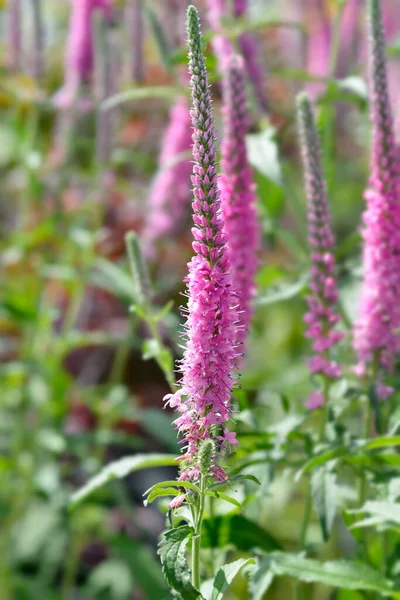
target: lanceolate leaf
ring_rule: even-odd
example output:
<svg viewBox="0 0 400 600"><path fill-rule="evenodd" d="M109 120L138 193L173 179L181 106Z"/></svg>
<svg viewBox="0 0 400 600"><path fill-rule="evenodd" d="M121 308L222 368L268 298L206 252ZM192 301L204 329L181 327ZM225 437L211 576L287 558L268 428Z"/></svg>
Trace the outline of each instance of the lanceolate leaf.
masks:
<svg viewBox="0 0 400 600"><path fill-rule="evenodd" d="M334 520L336 511L336 475L332 472L325 465L314 470L311 477L311 489L314 506L320 522L323 538L327 542Z"/></svg>
<svg viewBox="0 0 400 600"><path fill-rule="evenodd" d="M366 590L378 592L384 596L389 596L396 599L400 598L400 592L398 595L394 590L394 584L386 579L382 574L364 563L343 560L337 561L321 562L303 557L298 555L279 552L271 554L271 569L274 574L279 575L287 575L307 583L318 582L334 588L340 588L354 590Z"/></svg>
<svg viewBox="0 0 400 600"><path fill-rule="evenodd" d="M159 546L159 553L161 560L164 574L170 587L178 592L183 600L205 600L201 594L200 591L196 590L190 582L191 576L185 555L185 550L188 543L194 532L192 527L185 525L168 531L164 534Z"/></svg>
<svg viewBox="0 0 400 600"><path fill-rule="evenodd" d="M158 454L139 454L137 455L123 458L108 465L100 471L97 475L92 478L79 490L71 496L71 506L74 507L80 502L106 483L115 479L121 479L125 477L131 472L151 467L168 466L172 466L176 465L175 459L176 455Z"/></svg>
<svg viewBox="0 0 400 600"><path fill-rule="evenodd" d="M231 584L234 578L238 573L243 566L250 563L255 563L254 559L240 559L232 563L228 564L222 566L217 573L213 583L213 587L211 596L211 600L221 600L225 592Z"/></svg>
<svg viewBox="0 0 400 600"><path fill-rule="evenodd" d="M261 485L260 481L256 477L252 475L244 475L240 474L232 477L221 482L216 483L209 486L209 490L218 490L226 487L230 487L230 486L245 480L251 481L260 485Z"/></svg>

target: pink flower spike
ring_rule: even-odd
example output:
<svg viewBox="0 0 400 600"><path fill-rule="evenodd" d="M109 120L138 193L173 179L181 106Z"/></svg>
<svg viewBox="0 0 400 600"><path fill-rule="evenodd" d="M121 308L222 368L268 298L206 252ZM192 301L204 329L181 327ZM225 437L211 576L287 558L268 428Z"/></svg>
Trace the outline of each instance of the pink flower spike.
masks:
<svg viewBox="0 0 400 600"><path fill-rule="evenodd" d="M94 56L93 30L92 21L94 11L98 10L103 12L106 18L110 18L111 8L111 0L72 0L72 9L69 28L65 61L65 80L64 85L60 91L54 96L54 102L58 107L63 109L72 107L77 97L80 84L86 80L92 73L93 68Z"/></svg>
<svg viewBox="0 0 400 600"><path fill-rule="evenodd" d="M398 155L394 140L392 112L389 99L386 66L385 48L380 5L379 0L370 0L369 28L370 32L369 61L371 95L372 147L371 175L365 197L367 205L363 217L364 225L362 233L364 238L363 257L364 280L362 287L358 318L354 330L354 348L358 357L359 365L365 369L373 363L382 371L391 371L397 358L400 347L400 338L396 331L400 326L400 193L400 175Z"/></svg>
<svg viewBox="0 0 400 600"><path fill-rule="evenodd" d="M183 438L185 459L181 461L182 470L180 480L196 480L200 478L201 472L197 461L199 450L207 440L215 439L215 451L210 469L215 478L221 477L223 471L216 463L224 448L222 443L217 444L219 435L225 436L231 413L231 390L235 379L233 372L236 366L237 324L237 298L232 289L228 252L220 216L220 202L217 184L217 169L215 143L215 133L208 78L201 46L201 37L198 13L194 6L189 6L187 14L189 57L189 69L191 76L193 143L193 155L194 161L192 181L194 189L193 220L198 233L195 237L202 240L193 243L195 254L189 264L189 273L186 279L188 300L185 329L186 346L180 368L182 374L181 387L169 400L170 404L176 403L174 397L182 398L179 411L185 414L175 421Z"/></svg>
<svg viewBox="0 0 400 600"><path fill-rule="evenodd" d="M331 218L321 161L320 146L311 102L306 94L301 94L298 99L298 116L305 176L308 211L309 244L311 248L310 293L307 298L309 310L304 319L307 325L306 336L313 340L312 348L315 354L307 365L312 373L323 375L331 379L335 379L341 376L342 369L331 357L331 349L340 342L344 334L333 330L340 319L336 309L338 294L335 272L334 243L334 238L331 226Z"/></svg>

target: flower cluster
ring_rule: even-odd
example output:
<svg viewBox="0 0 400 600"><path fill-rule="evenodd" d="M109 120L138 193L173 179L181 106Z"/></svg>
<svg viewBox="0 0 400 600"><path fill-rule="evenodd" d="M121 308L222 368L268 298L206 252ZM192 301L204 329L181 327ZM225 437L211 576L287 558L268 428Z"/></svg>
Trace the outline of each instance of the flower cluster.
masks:
<svg viewBox="0 0 400 600"><path fill-rule="evenodd" d="M399 337L396 331L400 326L400 186L398 152L394 140L392 115L388 92L384 40L380 6L378 0L371 0L369 25L370 35L369 60L371 93L372 149L371 174L368 188L365 194L367 205L363 217L364 226L362 231L364 240L363 257L364 278L359 309L359 314L354 333L354 346L358 356L358 374L363 375L370 364L376 369L390 370L393 366L399 347ZM380 395L386 396L387 392Z"/></svg>
<svg viewBox="0 0 400 600"><path fill-rule="evenodd" d="M216 456L236 442L235 435L226 428L231 415L231 391L234 380L233 371L237 362L236 345L237 313L236 309L237 299L233 291L227 251L220 213L220 202L217 184L217 171L215 145L215 134L211 99L205 62L201 47L201 37L198 13L191 5L188 10L189 69L191 76L193 143L193 154L194 162L192 179L194 199L192 204L194 226L192 230L194 238L193 247L195 254L189 265L189 274L186 280L188 297L186 329L186 347L181 367L182 376L180 389L168 398L168 403L182 415L174 422L184 438L185 452L180 458L182 469L180 478L196 480L200 475L197 453L204 440L212 438L216 443ZM213 460L210 470L215 479L220 480L226 477L224 470Z"/></svg>
<svg viewBox="0 0 400 600"><path fill-rule="evenodd" d="M311 102L306 94L300 94L298 101L298 113L308 206L308 221L309 243L311 250L310 290L311 294L307 297L309 310L305 317L305 321L307 325L306 336L313 340L312 347L314 354L307 365L313 374L320 374L331 379L340 377L342 371L340 365L330 356L330 351L343 337L343 333L335 330L335 326L340 319L335 307L338 297L337 284L335 276L334 239L331 226L331 219L321 161L320 147ZM323 397L319 392L314 392L308 407L313 408L322 403Z"/></svg>
<svg viewBox="0 0 400 600"><path fill-rule="evenodd" d="M245 138L249 128L246 100L244 65L242 57L233 56L230 61L224 88L224 136L221 148L221 161L222 173L220 178L221 204L224 220L224 230L227 234L229 255L233 283L239 299L239 314L238 341L243 342L246 337L251 315L250 301L255 292L254 278L257 268L257 253L260 237L259 224L255 205L256 199L252 171L248 165Z"/></svg>

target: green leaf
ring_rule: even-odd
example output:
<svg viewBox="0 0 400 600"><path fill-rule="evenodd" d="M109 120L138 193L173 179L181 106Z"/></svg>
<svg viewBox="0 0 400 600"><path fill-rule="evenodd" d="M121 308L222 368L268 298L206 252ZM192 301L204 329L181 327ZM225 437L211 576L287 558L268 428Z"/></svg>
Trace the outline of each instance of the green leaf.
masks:
<svg viewBox="0 0 400 600"><path fill-rule="evenodd" d="M243 567L248 564L255 564L254 559L245 559L243 558L231 563L222 566L217 573L213 583L213 586L211 596L211 600L221 600L224 594L227 590L231 584L234 578Z"/></svg>
<svg viewBox="0 0 400 600"><path fill-rule="evenodd" d="M336 481L336 474L332 472L325 465L314 470L311 477L311 491L315 509L319 519L324 541L328 540L330 532L332 528L336 512L336 496L337 492Z"/></svg>
<svg viewBox="0 0 400 600"><path fill-rule="evenodd" d="M343 79L336 81L340 89L350 92L362 100L366 102L368 101L368 88L366 83L364 79L360 77L356 76L350 76Z"/></svg>
<svg viewBox="0 0 400 600"><path fill-rule="evenodd" d="M139 410L135 415L137 420L145 431L165 446L166 450L178 453L178 448L176 431L172 425L172 421L171 414L159 409L150 408Z"/></svg>
<svg viewBox="0 0 400 600"><path fill-rule="evenodd" d="M146 506L151 503L156 499L161 496L175 496L180 494L180 491L175 488L158 488L154 490L153 490L143 502L144 506Z"/></svg>
<svg viewBox="0 0 400 600"><path fill-rule="evenodd" d="M334 448L318 455L309 460L305 465L296 475L296 480L300 479L301 476L310 471L316 467L323 465L329 461L341 457L347 456L350 452L349 448L343 446L339 446L341 447Z"/></svg>
<svg viewBox="0 0 400 600"><path fill-rule="evenodd" d="M271 554L271 569L274 574L279 575L286 575L307 583L312 583L317 582L331 587L358 590L366 590L378 592L385 596L393 596L394 584L389 581L379 572L364 563L343 560L337 561L320 562L316 560L305 558L299 555L280 552Z"/></svg>
<svg viewBox="0 0 400 600"><path fill-rule="evenodd" d="M263 600L265 594L273 582L274 576L270 568L270 564L271 560L267 557L263 557L258 563L256 568L252 570L249 583L250 600Z"/></svg>
<svg viewBox="0 0 400 600"><path fill-rule="evenodd" d="M212 497L223 500L234 505L239 508L241 508L242 504L235 499L223 493L215 491L214 492L210 491L207 491L206 494L207 496Z"/></svg>
<svg viewBox="0 0 400 600"><path fill-rule="evenodd" d="M260 548L265 551L281 550L281 547L278 541L266 530L254 522L241 515L230 515L218 516L213 519L204 519L202 533L202 546L209 548L232 546L241 551L248 552L255 548Z"/></svg>
<svg viewBox="0 0 400 600"><path fill-rule="evenodd" d="M394 523L400 525L400 505L399 503L380 501L367 501L361 508L353 512L365 512L375 516L379 516L383 520Z"/></svg>
<svg viewBox="0 0 400 600"><path fill-rule="evenodd" d="M307 286L309 278L308 273L304 273L296 282L287 282L275 286L271 286L271 288L261 294L255 301L257 305L264 305L291 299L299 295Z"/></svg>
<svg viewBox="0 0 400 600"><path fill-rule="evenodd" d="M70 502L72 508L99 488L110 481L117 479L121 479L127 476L131 472L152 467L165 466L176 466L176 456L163 454L137 454L137 455L125 457L108 465L86 483L86 485L72 495Z"/></svg>
<svg viewBox="0 0 400 600"><path fill-rule="evenodd" d="M233 484L238 482L247 480L261 485L260 481L253 475L247 475L239 474L220 482L210 485L208 489L211 490L216 490L233 485Z"/></svg>
<svg viewBox="0 0 400 600"><path fill-rule="evenodd" d="M368 450L386 447L391 446L400 446L400 436L384 436L382 437L378 437L371 440L367 440L361 447Z"/></svg>
<svg viewBox="0 0 400 600"><path fill-rule="evenodd" d="M149 86L147 87L136 87L117 94L108 98L101 105L102 110L107 111L120 105L135 101L146 100L156 98L172 101L179 95L186 95L187 91L185 88L176 86Z"/></svg>
<svg viewBox="0 0 400 600"><path fill-rule="evenodd" d="M276 132L274 128L270 127L260 133L250 134L246 136L246 144L248 156L248 160L251 166L252 166L277 185L282 187L282 175L277 144L274 138Z"/></svg>
<svg viewBox="0 0 400 600"><path fill-rule="evenodd" d="M160 24L156 14L154 10L148 5L145 8L145 10L149 24L157 46L161 60L164 66L168 69L170 65L169 59L170 51L171 50L163 29Z"/></svg>
<svg viewBox="0 0 400 600"><path fill-rule="evenodd" d="M196 590L190 582L191 578L191 574L185 556L185 550L188 543L194 533L194 529L189 526L185 525L165 532L159 544L159 553L161 560L164 574L170 587L178 592L183 600L205 600L201 594L200 591Z"/></svg>
<svg viewBox="0 0 400 600"><path fill-rule="evenodd" d="M91 273L90 278L91 283L102 289L110 292L116 296L129 303L135 300L135 292L132 280L131 275L124 271L118 266L104 258L99 258L96 262L96 269Z"/></svg>
<svg viewBox="0 0 400 600"><path fill-rule="evenodd" d="M88 585L93 595L105 594L111 600L129 600L133 591L133 581L128 567L123 561L116 559L109 559L101 562L90 574Z"/></svg>
<svg viewBox="0 0 400 600"><path fill-rule="evenodd" d="M136 542L130 538L123 535L112 538L112 548L125 560L131 571L135 583L146 596L147 600L169 600L170 596L167 585L163 577L161 570L161 566L150 548Z"/></svg>
<svg viewBox="0 0 400 600"><path fill-rule="evenodd" d="M144 492L143 496L145 496L152 493L155 489L160 488L169 487L167 486L174 487L184 487L195 491L199 494L201 494L201 490L197 485L187 481L170 480L166 481L160 482L154 485L145 492Z"/></svg>

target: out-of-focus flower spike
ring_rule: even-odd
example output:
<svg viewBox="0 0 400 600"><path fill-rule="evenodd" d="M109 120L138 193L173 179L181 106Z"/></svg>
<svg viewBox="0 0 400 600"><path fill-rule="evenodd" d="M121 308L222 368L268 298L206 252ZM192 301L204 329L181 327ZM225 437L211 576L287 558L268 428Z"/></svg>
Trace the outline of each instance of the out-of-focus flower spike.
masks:
<svg viewBox="0 0 400 600"><path fill-rule="evenodd" d="M311 252L311 274L310 293L307 298L309 310L305 317L305 321L307 325L306 336L313 341L312 348L314 355L308 363L308 367L312 373L322 375L332 380L341 376L342 369L339 364L332 359L331 350L343 337L343 333L335 330L335 326L340 319L335 307L338 297L337 284L335 276L334 239L331 226L331 217L321 159L320 144L311 102L307 94L299 94L297 101L297 107L307 200L308 212L308 235ZM313 394L308 404L309 408L315 408L319 395Z"/></svg>
<svg viewBox="0 0 400 600"><path fill-rule="evenodd" d="M363 257L364 278L362 287L359 314L354 333L354 347L357 353L359 362L357 370L362 375L370 366L374 378L381 378L384 372L392 369L400 348L400 338L396 331L400 326L400 170L398 154L394 138L392 112L389 97L386 67L385 46L380 2L376 0L369 0L369 62L370 98L372 129L372 148L371 175L365 197L367 204L363 217L363 236L364 240ZM387 391L380 396L387 396Z"/></svg>
<svg viewBox="0 0 400 600"><path fill-rule="evenodd" d="M222 74L227 69L231 57L234 53L234 47L231 41L225 36L221 31L222 27L221 23L223 18L226 18L229 14L229 0L208 0L208 19L212 29L216 32L221 32L217 35L212 38L212 46L218 61L219 70Z"/></svg>
<svg viewBox="0 0 400 600"><path fill-rule="evenodd" d="M35 79L40 80L44 73L44 58L45 34L43 16L43 9L42 0L31 0L32 20L32 36L31 59L31 71L32 75Z"/></svg>
<svg viewBox="0 0 400 600"><path fill-rule="evenodd" d="M180 382L181 388L166 400L181 413L175 423L183 437L185 454L179 458L181 466L181 479L198 480L201 474L197 453L205 440L213 439L215 443L215 457L208 473L218 480L226 478L225 472L216 462L221 454L231 445L236 443L235 435L226 428L231 416L231 391L234 381L233 371L236 365L237 314L236 309L237 299L232 289L228 255L220 214L220 202L217 184L217 172L214 123L211 98L203 53L198 11L190 5L187 12L187 22L192 103L191 115L193 130L193 157L194 161L192 181L193 187L193 249L195 254L190 263L187 280L188 303L187 310L188 314L185 326L187 343L181 366L182 378Z"/></svg>
<svg viewBox="0 0 400 600"><path fill-rule="evenodd" d="M224 135L221 147L221 176L219 182L221 194L221 204L224 220L224 230L227 235L229 256L233 282L239 301L239 316L238 341L243 343L246 339L252 312L250 302L255 293L255 284L254 279L258 264L257 255L260 239L260 228L256 208L255 186L252 171L248 164L245 138L249 129L249 122L246 99L244 62L241 56L231 57L224 85Z"/></svg>
<svg viewBox="0 0 400 600"><path fill-rule="evenodd" d="M144 79L144 29L143 0L129 0L126 5L126 22L129 53L129 70L130 76L135 83L141 83Z"/></svg>
<svg viewBox="0 0 400 600"><path fill-rule="evenodd" d="M22 34L21 30L22 22L22 7L21 0L10 0L8 11L8 30L9 34L8 55L8 62L10 69L18 71L17 70L21 69L22 63Z"/></svg>
<svg viewBox="0 0 400 600"><path fill-rule="evenodd" d="M58 91L54 98L54 102L59 108L66 109L71 108L77 99L79 92L80 84L87 82L92 74L94 63L94 46L92 22L93 12L96 10L101 11L107 19L111 16L111 0L72 0L72 6L65 57L65 80L62 89Z"/></svg>
<svg viewBox="0 0 400 600"><path fill-rule="evenodd" d="M116 50L112 33L107 27L107 22L103 11L95 10L92 14L93 21L94 43L94 61L95 71L94 84L96 104L96 152L99 163L106 166L110 161L113 144L114 132L114 119L113 110L102 110L102 102L115 93L117 84L116 77L118 73L118 67L116 57Z"/></svg>
<svg viewBox="0 0 400 600"><path fill-rule="evenodd" d="M162 139L159 161L159 170L152 183L148 199L149 208L143 233L146 249L146 255L150 258L154 259L157 242L177 233L182 229L189 216L191 189L190 177L192 170L192 164L190 160L192 137L189 100L186 96L178 96L170 111L168 124ZM179 2L169 2L174 22L180 24L182 19L183 7L187 5L186 0L179 0ZM187 68L182 68L179 73L179 78L182 84L187 87L189 80ZM182 43L184 38L184 31L175 31L175 42Z"/></svg>
<svg viewBox="0 0 400 600"><path fill-rule="evenodd" d="M261 110L266 114L268 111L268 101L264 86L265 80L264 72L259 63L257 42L253 35L249 32L244 32L239 38L239 44L241 52L245 61L246 67L247 75L253 87L255 97ZM234 0L234 13L236 17L242 17L248 9L248 0Z"/></svg>

